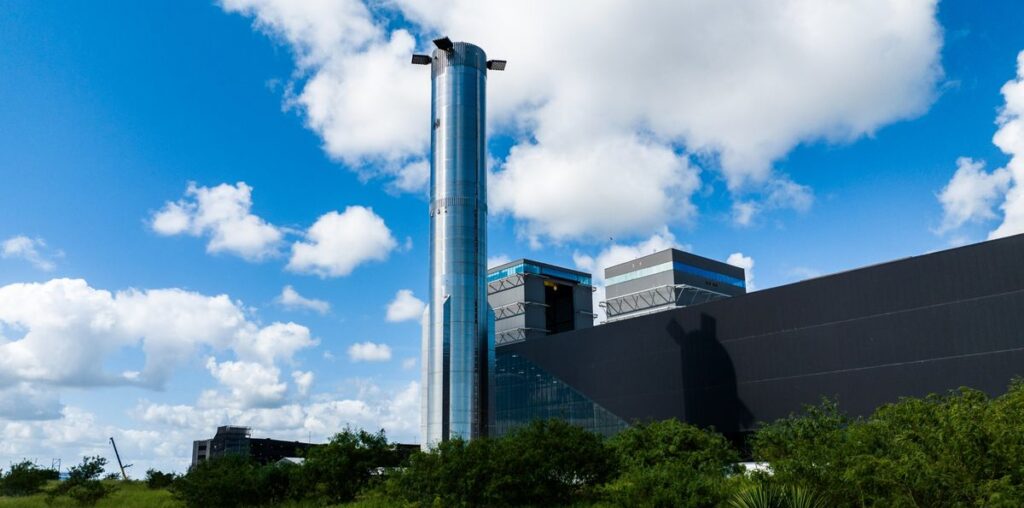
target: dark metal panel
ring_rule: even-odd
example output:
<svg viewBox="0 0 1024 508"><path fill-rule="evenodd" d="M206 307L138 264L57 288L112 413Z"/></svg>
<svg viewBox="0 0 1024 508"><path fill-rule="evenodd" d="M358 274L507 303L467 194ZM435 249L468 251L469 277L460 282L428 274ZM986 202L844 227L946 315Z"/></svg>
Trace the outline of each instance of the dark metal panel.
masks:
<svg viewBox="0 0 1024 508"><path fill-rule="evenodd" d="M920 396L968 385L994 395L1003 392L1012 378L1024 374L1024 235L883 264L701 305L654 314L508 346L510 352L518 353L626 421L674 417L732 432L748 430L759 421L775 420L825 396L837 398L845 410L862 415L903 396Z"/></svg>

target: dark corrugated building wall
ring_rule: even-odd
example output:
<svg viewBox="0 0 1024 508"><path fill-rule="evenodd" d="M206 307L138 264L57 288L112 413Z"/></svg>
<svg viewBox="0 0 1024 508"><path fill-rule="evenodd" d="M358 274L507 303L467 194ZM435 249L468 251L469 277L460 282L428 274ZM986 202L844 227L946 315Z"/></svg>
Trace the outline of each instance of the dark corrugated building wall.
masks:
<svg viewBox="0 0 1024 508"><path fill-rule="evenodd" d="M1024 235L1011 237L890 262L686 308L681 308L498 348L498 369L496 406L501 430L511 429L533 418L575 414L577 423L608 434L623 426L615 423L676 418L734 435L751 430L758 422L776 420L828 396L837 400L843 410L855 415L867 415L879 406L905 396L921 396L967 386L995 395L1004 392L1013 377L1024 375Z"/></svg>

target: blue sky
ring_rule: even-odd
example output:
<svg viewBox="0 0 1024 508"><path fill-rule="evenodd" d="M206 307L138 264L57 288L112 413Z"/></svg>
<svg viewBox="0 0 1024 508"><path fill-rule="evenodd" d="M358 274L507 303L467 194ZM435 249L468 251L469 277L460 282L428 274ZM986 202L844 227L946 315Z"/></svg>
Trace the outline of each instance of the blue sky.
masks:
<svg viewBox="0 0 1024 508"><path fill-rule="evenodd" d="M985 239L994 229L1013 232L1014 190L1024 175L1018 132L1009 129L998 147L992 136L1017 118L1000 89L1017 75L1017 56L1024 48L1024 5L1010 1L990 2L865 2L832 12L797 1L739 9L675 2L626 15L611 7L576 16L583 7L524 4L520 9L481 2L308 3L235 0L224 2L6 2L0 14L0 243L0 348L8 348L0 379L0 464L22 458L74 461L83 453L108 453L105 439L114 434L135 467L183 468L193 440L212 434L215 424L246 423L262 436L322 439L341 424L386 428L396 440L417 440L419 330L416 298L426 294L428 238L422 164L429 119L429 77L404 61L439 32L480 43L494 58L509 58L508 71L490 76L492 178L489 252L495 258L527 257L596 271L622 257L673 244L706 256L751 265L756 289ZM619 23L632 59L624 63L605 35ZM281 295L286 286L316 304L284 304ZM984 169L957 171L961 156L988 163ZM183 221L156 226L155 219L176 209Z"/></svg>

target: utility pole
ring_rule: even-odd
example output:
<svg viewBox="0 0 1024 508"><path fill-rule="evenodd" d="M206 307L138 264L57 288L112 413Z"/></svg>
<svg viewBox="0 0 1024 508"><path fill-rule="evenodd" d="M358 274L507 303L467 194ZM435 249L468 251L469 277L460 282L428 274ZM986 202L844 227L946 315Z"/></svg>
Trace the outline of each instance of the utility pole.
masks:
<svg viewBox="0 0 1024 508"><path fill-rule="evenodd" d="M125 469L132 466L132 464L124 465L123 464L120 457L113 437L110 437L110 441L113 447L122 475L123 478L126 482L128 479Z"/></svg>

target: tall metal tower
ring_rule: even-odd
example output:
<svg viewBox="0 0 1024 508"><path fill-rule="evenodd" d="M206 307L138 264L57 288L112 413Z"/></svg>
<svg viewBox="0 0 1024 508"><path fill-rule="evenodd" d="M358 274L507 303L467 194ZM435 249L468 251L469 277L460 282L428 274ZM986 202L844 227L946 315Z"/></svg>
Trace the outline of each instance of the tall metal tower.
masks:
<svg viewBox="0 0 1024 508"><path fill-rule="evenodd" d="M421 434L424 449L454 437L470 439L486 435L493 416L493 401L490 393L494 348L493 334L489 325L494 317L487 304L486 281L486 223L487 219L485 109L487 70L504 70L505 60L487 60L484 51L477 46L443 37L434 41L436 48L431 55L413 55L412 64L431 65L432 77L431 136L429 302L424 314L422 354Z"/></svg>

